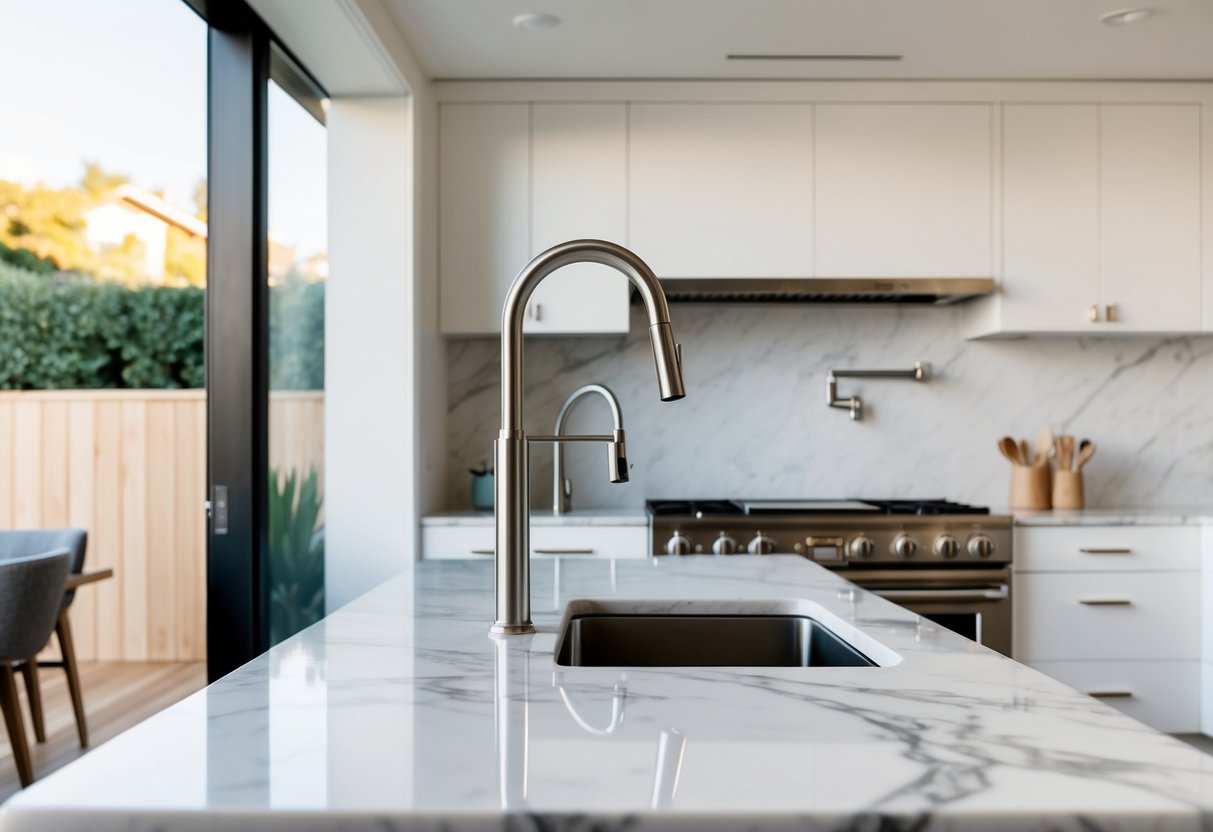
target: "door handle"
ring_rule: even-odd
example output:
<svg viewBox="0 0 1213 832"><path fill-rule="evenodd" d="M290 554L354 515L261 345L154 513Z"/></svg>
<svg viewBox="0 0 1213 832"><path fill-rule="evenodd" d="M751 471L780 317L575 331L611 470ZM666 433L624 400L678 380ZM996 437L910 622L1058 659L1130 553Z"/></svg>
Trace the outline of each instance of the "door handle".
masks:
<svg viewBox="0 0 1213 832"><path fill-rule="evenodd" d="M1132 549L1128 548L1124 548L1112 547L1108 548L1096 547L1083 547L1078 550L1083 554L1100 555L1125 555L1132 554Z"/></svg>
<svg viewBox="0 0 1213 832"><path fill-rule="evenodd" d="M1113 689L1111 690L1099 690L1085 691L1088 696L1099 698L1130 698L1134 695L1130 690L1123 690Z"/></svg>
<svg viewBox="0 0 1213 832"><path fill-rule="evenodd" d="M1119 598L1078 598L1080 604L1091 606L1128 606L1132 604L1131 599Z"/></svg>
<svg viewBox="0 0 1213 832"><path fill-rule="evenodd" d="M963 589L951 590L947 589L931 590L873 590L874 594L889 600L905 602L957 601L961 602L972 601L990 601L1005 600L1008 596L1008 588L1004 585L994 589Z"/></svg>
<svg viewBox="0 0 1213 832"><path fill-rule="evenodd" d="M469 552L474 555L483 555L490 556L495 555L495 549L474 549Z"/></svg>
<svg viewBox="0 0 1213 832"><path fill-rule="evenodd" d="M575 548L569 548L565 549L557 548L534 548L533 553L539 555L593 555L595 550L591 548L585 548L581 549Z"/></svg>

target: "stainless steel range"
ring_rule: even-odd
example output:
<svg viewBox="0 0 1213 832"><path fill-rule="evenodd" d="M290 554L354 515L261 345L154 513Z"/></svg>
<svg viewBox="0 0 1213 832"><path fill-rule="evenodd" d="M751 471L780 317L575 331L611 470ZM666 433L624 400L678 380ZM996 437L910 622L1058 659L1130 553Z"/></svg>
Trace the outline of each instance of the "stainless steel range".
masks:
<svg viewBox="0 0 1213 832"><path fill-rule="evenodd" d="M797 554L841 573L849 580L944 626L1009 656L1012 630L1011 609L1012 517L989 514L989 509L939 500L719 500L685 501L648 501L650 552L656 556Z"/></svg>

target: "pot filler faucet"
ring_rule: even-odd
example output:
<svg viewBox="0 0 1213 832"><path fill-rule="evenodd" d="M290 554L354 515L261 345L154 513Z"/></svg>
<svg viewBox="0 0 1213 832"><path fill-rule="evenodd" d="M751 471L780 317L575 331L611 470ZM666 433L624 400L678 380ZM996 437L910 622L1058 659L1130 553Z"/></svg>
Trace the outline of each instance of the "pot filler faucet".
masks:
<svg viewBox="0 0 1213 832"><path fill-rule="evenodd" d="M674 401L684 397L680 350L673 337L665 293L651 269L634 253L616 244L599 240L577 240L560 244L536 256L521 271L509 289L503 309L501 351L502 422L498 438L495 443L496 616L490 632L499 636L535 632L531 620L529 558L529 441L600 441L612 443L612 460L622 456L622 436L568 437L543 436L527 437L522 427L523 372L522 363L523 319L527 304L536 286L554 271L574 263L596 263L612 267L628 278L635 287L646 310L661 400Z"/></svg>
<svg viewBox="0 0 1213 832"><path fill-rule="evenodd" d="M553 471L553 514L558 516L568 512L571 508L572 482L564 476L564 450L562 441L596 441L601 437L576 437L562 438L564 423L569 413L577 402L590 394L598 394L608 402L613 418L613 435L609 438L608 457L608 470L610 483L623 483L629 480L622 412L618 399L610 389L600 384L588 384L577 389L566 399L558 414L553 431L555 445Z"/></svg>

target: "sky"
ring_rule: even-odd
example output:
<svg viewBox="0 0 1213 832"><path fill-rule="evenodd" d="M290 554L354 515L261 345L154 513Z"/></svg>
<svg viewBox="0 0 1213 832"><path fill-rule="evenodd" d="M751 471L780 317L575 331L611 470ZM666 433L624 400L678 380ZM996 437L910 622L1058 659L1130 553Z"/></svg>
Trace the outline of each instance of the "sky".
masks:
<svg viewBox="0 0 1213 832"><path fill-rule="evenodd" d="M0 0L0 89L4 90L4 110L0 117L0 179L65 187L79 182L86 161L98 161L106 171L123 174L145 190L163 191L170 200L192 211L195 185L206 176L206 24L180 0ZM270 229L275 238L295 247L300 258L326 249L325 129L274 84L269 97Z"/></svg>

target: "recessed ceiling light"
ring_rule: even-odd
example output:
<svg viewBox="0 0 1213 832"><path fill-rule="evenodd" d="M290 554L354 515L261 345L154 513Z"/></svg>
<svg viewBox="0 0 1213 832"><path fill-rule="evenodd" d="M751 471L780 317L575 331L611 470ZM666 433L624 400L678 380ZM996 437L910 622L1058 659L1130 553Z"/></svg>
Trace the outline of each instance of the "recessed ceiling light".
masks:
<svg viewBox="0 0 1213 832"><path fill-rule="evenodd" d="M1134 24L1143 21L1148 18L1153 14L1153 10L1146 8L1135 8L1112 11L1105 13L1100 16L1100 21L1105 24L1114 26Z"/></svg>
<svg viewBox="0 0 1213 832"><path fill-rule="evenodd" d="M560 24L561 20L556 16L548 13L536 12L526 12L513 17L513 25L518 28L530 31L538 31L550 29Z"/></svg>

